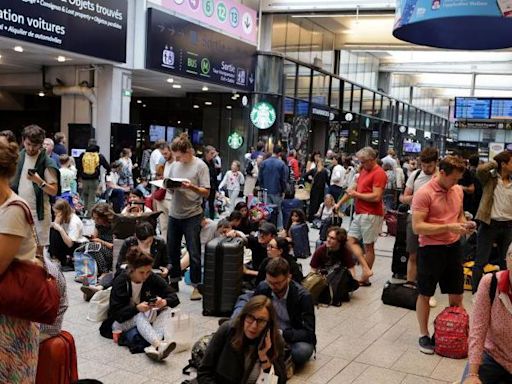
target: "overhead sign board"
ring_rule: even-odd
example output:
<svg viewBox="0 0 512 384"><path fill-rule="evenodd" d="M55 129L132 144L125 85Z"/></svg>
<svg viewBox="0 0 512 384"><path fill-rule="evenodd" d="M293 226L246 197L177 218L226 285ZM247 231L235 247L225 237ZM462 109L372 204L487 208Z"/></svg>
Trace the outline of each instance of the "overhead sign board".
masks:
<svg viewBox="0 0 512 384"><path fill-rule="evenodd" d="M256 47L225 35L211 30L153 8L148 8L148 26L146 48L146 68L217 84L250 92L254 90L254 76Z"/></svg>
<svg viewBox="0 0 512 384"><path fill-rule="evenodd" d="M126 62L127 0L121 0L43 0L10 0L0 2L0 36L6 37L90 56L101 58L117 62Z"/></svg>
<svg viewBox="0 0 512 384"><path fill-rule="evenodd" d="M236 37L257 46L256 11L248 7L233 0L149 0L150 3L156 4L166 9L168 9L209 26L220 30L226 33L230 36Z"/></svg>
<svg viewBox="0 0 512 384"><path fill-rule="evenodd" d="M491 104L491 100L488 98L479 98L459 97L455 97L455 119L490 119Z"/></svg>

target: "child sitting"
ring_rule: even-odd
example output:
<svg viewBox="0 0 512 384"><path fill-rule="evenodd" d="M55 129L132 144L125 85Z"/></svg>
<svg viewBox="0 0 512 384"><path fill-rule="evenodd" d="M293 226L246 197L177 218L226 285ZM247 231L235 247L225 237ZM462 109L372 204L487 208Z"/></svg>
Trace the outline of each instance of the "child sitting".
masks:
<svg viewBox="0 0 512 384"><path fill-rule="evenodd" d="M304 211L301 209L292 209L290 217L288 223L286 227L287 233L287 239L292 242L294 256L300 258L308 258L311 254L309 243L309 229L306 222L306 217Z"/></svg>

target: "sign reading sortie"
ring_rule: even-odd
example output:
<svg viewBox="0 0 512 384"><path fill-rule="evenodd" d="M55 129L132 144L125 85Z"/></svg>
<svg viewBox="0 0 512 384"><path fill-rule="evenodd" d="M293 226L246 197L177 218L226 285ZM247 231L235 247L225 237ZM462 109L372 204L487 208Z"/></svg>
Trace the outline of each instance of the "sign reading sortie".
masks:
<svg viewBox="0 0 512 384"><path fill-rule="evenodd" d="M237 37L253 45L257 45L257 40L256 11L232 0L149 0L150 2L215 28L221 30L231 36Z"/></svg>

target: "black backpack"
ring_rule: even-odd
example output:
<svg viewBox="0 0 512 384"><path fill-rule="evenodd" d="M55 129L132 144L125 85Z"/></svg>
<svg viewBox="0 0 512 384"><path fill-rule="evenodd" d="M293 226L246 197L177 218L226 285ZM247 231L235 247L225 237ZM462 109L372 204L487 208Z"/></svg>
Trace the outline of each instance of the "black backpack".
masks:
<svg viewBox="0 0 512 384"><path fill-rule="evenodd" d="M197 370L199 367L204 357L208 345L213 337L215 333L203 336L193 345L191 353L191 357L188 362L187 366L183 367L182 373L188 375L190 374L190 369L192 368Z"/></svg>
<svg viewBox="0 0 512 384"><path fill-rule="evenodd" d="M359 289L359 284L353 277L351 273L347 268L337 265L327 273L326 277L328 286L320 297L319 302L325 304L336 306L341 306L342 302L346 302L350 301L349 293Z"/></svg>

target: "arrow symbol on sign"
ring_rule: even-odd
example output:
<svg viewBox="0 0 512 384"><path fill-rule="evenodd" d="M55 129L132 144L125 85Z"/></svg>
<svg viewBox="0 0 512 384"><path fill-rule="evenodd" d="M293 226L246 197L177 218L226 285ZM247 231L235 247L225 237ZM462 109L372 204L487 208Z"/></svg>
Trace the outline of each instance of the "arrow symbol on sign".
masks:
<svg viewBox="0 0 512 384"><path fill-rule="evenodd" d="M170 27L172 28L167 28L167 29L171 34L172 35L176 34L175 33L175 32L174 28Z"/></svg>
<svg viewBox="0 0 512 384"><path fill-rule="evenodd" d="M244 21L245 27L248 29L251 25L251 21L249 17L246 17Z"/></svg>

